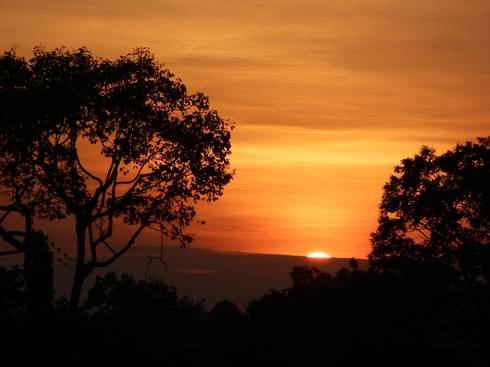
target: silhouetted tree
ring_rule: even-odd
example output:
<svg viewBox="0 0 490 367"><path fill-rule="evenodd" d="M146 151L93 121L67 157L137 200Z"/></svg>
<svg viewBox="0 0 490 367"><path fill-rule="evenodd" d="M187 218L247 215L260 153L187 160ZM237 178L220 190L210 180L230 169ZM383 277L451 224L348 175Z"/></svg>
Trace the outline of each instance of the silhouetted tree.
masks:
<svg viewBox="0 0 490 367"><path fill-rule="evenodd" d="M184 247L193 238L182 230L195 219L195 204L200 200L212 201L218 199L232 176L229 166L230 143L232 123L221 118L216 111L210 109L207 97L201 93L189 94L184 84L154 58L147 49L138 49L115 60L97 59L85 48L73 51L61 48L50 51L35 47L32 59L27 60L10 51L0 56L0 136L3 146L0 150L0 168L3 208L6 212L24 210L31 221L35 219L59 220L71 217L75 218L76 264L71 297L72 307L78 306L84 280L95 269L109 265L126 252L145 228L155 226ZM114 223L117 218L133 228L132 234L117 247L111 244ZM1 236L15 235L2 227ZM101 248L109 257L101 257Z"/></svg>
<svg viewBox="0 0 490 367"><path fill-rule="evenodd" d="M377 231L371 235L372 251L369 257L371 266L376 269L398 273L415 272L425 272L425 282L450 278L453 285L463 279L461 286L489 285L490 255L490 137L467 142L441 155L437 155L433 149L424 146L418 155L403 160L385 186L380 208Z"/></svg>
<svg viewBox="0 0 490 367"><path fill-rule="evenodd" d="M359 269L359 265L357 260L353 257L349 260L349 268L353 271L358 271Z"/></svg>
<svg viewBox="0 0 490 367"><path fill-rule="evenodd" d="M134 359L141 362L159 362L165 364L175 365L175 361L184 361L188 358L196 358L189 351L196 347L193 337L206 319L206 312L202 304L185 297L179 297L175 288L158 279L138 280L127 274L119 276L114 273L109 273L102 277L97 277L94 285L89 291L87 300L81 308L90 315L89 319L95 329L100 332L109 334L108 342L119 352L111 354L111 359L122 362L128 359ZM107 353L107 346L101 341L101 353ZM91 340L100 338L92 334Z"/></svg>
<svg viewBox="0 0 490 367"><path fill-rule="evenodd" d="M223 365L236 364L237 358L243 350L245 346L244 329L244 319L242 314L237 305L226 300L222 300L215 305L209 313L208 321L209 327L208 332L210 338L208 342L208 349L212 349L215 355L212 359L218 365ZM209 343L213 341L215 343Z"/></svg>
<svg viewBox="0 0 490 367"><path fill-rule="evenodd" d="M305 363L323 356L334 365L346 364L346 356L353 356L349 363L386 365L395 363L412 365L422 361L434 364L455 361L486 361L488 319L461 317L460 313L454 311L449 299L427 291L427 289L388 272L365 271L343 268L333 276L317 269L297 266L291 273L293 283L291 287L282 291L271 291L248 305L246 315L251 334L249 338L252 350L256 353L256 362L263 360Z"/></svg>
<svg viewBox="0 0 490 367"><path fill-rule="evenodd" d="M226 300L222 300L216 304L210 312L209 316L209 320L214 327L221 332L226 331L235 331L240 328L240 326L243 320L242 314L236 304L230 302Z"/></svg>
<svg viewBox="0 0 490 367"><path fill-rule="evenodd" d="M318 292L322 289L329 286L332 281L332 276L328 273L323 272L318 269L313 267L302 266L293 268L290 274L292 281L292 290L304 292Z"/></svg>
<svg viewBox="0 0 490 367"><path fill-rule="evenodd" d="M151 321L164 320L168 323L170 321L178 326L180 321L176 319L179 312L185 311L194 312L198 314L204 312L204 308L200 303L196 303L186 298L179 298L175 288L167 285L163 280L152 278L146 281L142 280L136 280L130 275L125 273L118 277L116 273L111 272L102 277L98 276L93 287L89 291L86 303L84 305L84 309L92 314L99 314L112 315L121 318Z"/></svg>

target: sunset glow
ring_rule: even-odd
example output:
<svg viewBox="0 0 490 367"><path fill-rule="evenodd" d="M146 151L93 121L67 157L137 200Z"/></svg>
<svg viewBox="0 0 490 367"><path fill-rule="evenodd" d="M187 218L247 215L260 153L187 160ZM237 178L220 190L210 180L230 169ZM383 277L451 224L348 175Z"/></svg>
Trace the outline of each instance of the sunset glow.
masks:
<svg viewBox="0 0 490 367"><path fill-rule="evenodd" d="M323 259L330 258L332 257L328 254L324 252L312 252L307 255L308 258L314 258Z"/></svg>
<svg viewBox="0 0 490 367"><path fill-rule="evenodd" d="M218 0L202 5L195 0L143 1L134 2L109 0L81 2L23 0L3 2L0 14L0 47L5 50L15 47L18 54L30 57L34 45L75 48L87 45L97 56L113 58L126 54L136 47L147 47L192 91L201 91L210 97L211 106L223 117L236 122L232 137L231 165L237 174L218 202L199 205L197 215L206 225L193 225L188 231L196 236L192 246L212 249L302 256L325 243L335 243L329 249L338 257L366 258L370 251L369 235L375 228L383 186L400 160L413 155L425 144L442 152L461 142L490 134L490 49L488 45L490 1L476 0L469 5L460 1L413 0L320 1L312 0L230 2ZM151 247L159 242L159 234L146 230L138 242ZM87 147L86 166L102 166L97 153ZM72 244L61 224L52 241Z"/></svg>

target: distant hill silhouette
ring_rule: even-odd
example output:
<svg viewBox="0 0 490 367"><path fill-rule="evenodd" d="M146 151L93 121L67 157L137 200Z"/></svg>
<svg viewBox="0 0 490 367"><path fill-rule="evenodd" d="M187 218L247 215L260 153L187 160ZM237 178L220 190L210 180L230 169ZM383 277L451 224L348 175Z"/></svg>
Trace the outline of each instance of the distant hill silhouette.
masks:
<svg viewBox="0 0 490 367"><path fill-rule="evenodd" d="M280 290L291 286L290 271L294 266L314 266L320 270L334 274L343 267L348 267L350 259L344 258L318 259L310 259L302 256L276 255L220 251L190 247L182 250L176 247L165 248L164 259L167 265L167 269L158 261L153 260L148 270L149 261L147 257L156 255L160 250L151 246L135 246L129 253L126 258L121 258L118 262L107 268L102 269L89 278L83 296L93 284L96 275L102 275L109 271L114 271L120 273L126 272L132 275L137 279L143 279L146 275L163 279L166 283L177 287L180 295L187 296L198 301L205 298L204 304L209 310L219 301L226 299L236 304L243 309L246 303L272 289ZM55 268L55 288L57 297L68 295L72 280L73 274L68 268L56 263ZM367 269L367 260L358 260L361 270ZM11 256L9 261L15 260Z"/></svg>

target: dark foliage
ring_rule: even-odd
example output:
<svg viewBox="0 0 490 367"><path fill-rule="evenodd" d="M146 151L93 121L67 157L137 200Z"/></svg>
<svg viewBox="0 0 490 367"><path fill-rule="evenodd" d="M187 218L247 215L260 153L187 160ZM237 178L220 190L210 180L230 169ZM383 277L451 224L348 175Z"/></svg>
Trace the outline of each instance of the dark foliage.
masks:
<svg viewBox="0 0 490 367"><path fill-rule="evenodd" d="M32 232L26 237L25 248L24 265L23 269L26 288L27 301L30 311L37 313L49 312L52 306L54 292L53 285L53 258L46 237L40 232Z"/></svg>
<svg viewBox="0 0 490 367"><path fill-rule="evenodd" d="M314 268L300 267L292 270L292 287L281 291L273 290L249 304L243 315L234 303L220 301L208 314L201 304L178 296L175 289L156 279L137 281L128 275L116 276L113 272L98 278L83 307L75 312L64 302L58 302L55 310L37 319L26 317L22 279L19 270L0 271L0 285L5 292L0 305L4 322L3 336L6 355L15 356L28 346L31 351L37 351L37 360L50 360L53 347L59 359L89 363L95 359L100 363L158 363L171 366L204 364L223 365L305 364L321 361L325 364L340 365L370 364L383 365L443 364L480 365L487 357L489 314L468 311L468 294L433 288L430 282L424 286L418 279L401 278L392 274L358 270L352 261L350 269L343 269L334 275L324 273ZM18 344L13 335L23 339L23 344Z"/></svg>
<svg viewBox="0 0 490 367"><path fill-rule="evenodd" d="M78 305L84 280L94 269L109 265L126 252L144 229L153 227L185 246L193 238L183 230L196 218L195 205L199 200L214 201L220 197L233 175L229 168L232 123L221 118L216 111L210 109L208 98L202 93L189 94L181 80L177 78L146 49L138 49L115 60L95 58L85 47L74 51L61 48L50 51L38 47L29 61L10 51L0 57L0 184L3 214L0 219L0 236L18 251L25 251L20 237L26 237L31 230L35 219L58 220L73 217L76 221L75 237L76 266L71 301L73 308ZM122 244L110 243L115 220L123 221L133 232ZM4 219L13 213L26 218L26 228L18 231L4 228ZM91 154L97 157L97 164L90 158Z"/></svg>
<svg viewBox="0 0 490 367"><path fill-rule="evenodd" d="M95 317L106 316L123 320L137 320L141 322L148 316L147 322L156 324L160 323L171 324L175 327L191 320L180 319L179 315L194 315L196 320L201 320L204 309L202 305L187 298L179 298L175 288L165 284L162 280L151 278L147 281L136 281L131 275L123 274L119 279L115 273L109 273L103 277L97 277L95 284L89 291L87 300L83 307L84 310ZM158 315L162 316L158 320L154 317Z"/></svg>
<svg viewBox="0 0 490 367"><path fill-rule="evenodd" d="M22 315L25 311L27 303L26 301L25 288L22 269L17 268L7 269L0 266L0 320L4 320L18 315Z"/></svg>
<svg viewBox="0 0 490 367"><path fill-rule="evenodd" d="M372 251L369 257L371 266L379 270L402 274L408 272L428 271L433 273L427 280L446 282L448 287L489 287L490 280L490 136L460 145L441 155L437 155L433 149L425 147L415 157L404 159L395 169L395 173L384 187L384 192L380 207L379 225L377 231L371 235ZM446 279L441 279L438 274L442 274Z"/></svg>
<svg viewBox="0 0 490 367"><path fill-rule="evenodd" d="M371 235L372 251L369 256L371 269L400 279L401 282L407 282L417 289L424 289L434 297L447 300L446 309L451 315L471 319L489 318L490 309L490 137L478 139L474 142L466 142L441 155L437 155L433 149L425 147L412 158L404 159L386 185L381 203L378 230ZM447 323L455 321L448 318Z"/></svg>
<svg viewBox="0 0 490 367"><path fill-rule="evenodd" d="M333 276L311 268L296 268L292 273L293 287L282 291L272 291L258 300L251 302L247 310L248 321L252 337L250 349L255 353L255 362L264 359L276 363L283 363L322 360L326 363L352 365L356 364L399 365L457 363L468 365L484 361L486 357L486 346L489 340L486 329L489 325L488 313L463 313L469 294L451 293L444 289L435 290L428 284L424 286L416 279L402 278L376 272L343 269Z"/></svg>

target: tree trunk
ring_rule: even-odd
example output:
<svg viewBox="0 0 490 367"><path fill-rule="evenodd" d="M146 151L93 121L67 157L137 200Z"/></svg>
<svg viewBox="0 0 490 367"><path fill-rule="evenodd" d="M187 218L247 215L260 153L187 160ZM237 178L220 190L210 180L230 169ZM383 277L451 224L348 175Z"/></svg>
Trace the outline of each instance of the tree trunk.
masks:
<svg viewBox="0 0 490 367"><path fill-rule="evenodd" d="M43 313L50 310L52 305L53 287L53 264L52 255L49 249L46 237L41 232L31 231L27 236L25 240L24 261L24 268L23 272L25 281L27 298L29 310L34 313Z"/></svg>
<svg viewBox="0 0 490 367"><path fill-rule="evenodd" d="M70 305L72 309L74 309L78 308L80 302L81 294L85 277L83 273L83 266L80 270L77 265L75 272L74 279L71 292L70 301Z"/></svg>
<svg viewBox="0 0 490 367"><path fill-rule="evenodd" d="M85 271L85 255L86 233L87 226L85 221L82 217L77 217L76 220L77 249L77 257L76 262L75 273L71 292L70 301L70 305L72 309L78 308L80 302L83 285L85 278L86 280L87 275Z"/></svg>

